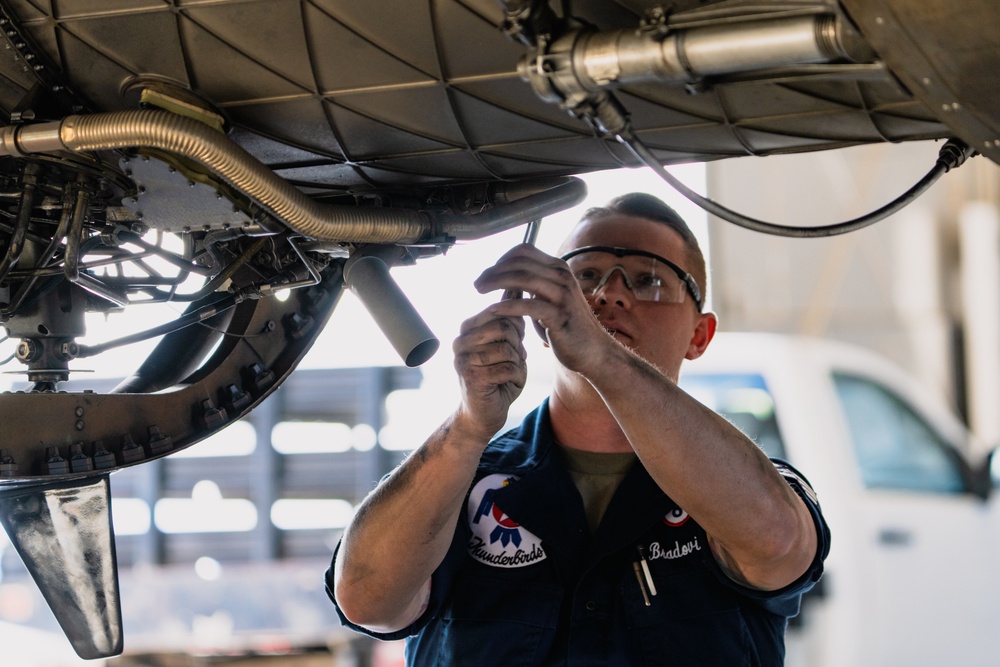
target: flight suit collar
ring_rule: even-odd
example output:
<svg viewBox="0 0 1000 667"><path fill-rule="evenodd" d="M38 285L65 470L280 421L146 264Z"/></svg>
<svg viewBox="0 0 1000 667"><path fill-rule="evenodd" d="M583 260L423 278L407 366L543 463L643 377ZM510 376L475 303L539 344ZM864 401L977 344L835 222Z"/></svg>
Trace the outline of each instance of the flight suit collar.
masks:
<svg viewBox="0 0 1000 667"><path fill-rule="evenodd" d="M517 482L495 491L494 501L509 517L542 540L546 547L577 563L582 558L594 562L606 555L632 543L676 506L659 488L639 461L626 475L611 501L596 534L591 539L581 498L555 445L546 401L527 418L519 429L506 437L509 446L522 448L524 467L495 472L509 472L520 478Z"/></svg>

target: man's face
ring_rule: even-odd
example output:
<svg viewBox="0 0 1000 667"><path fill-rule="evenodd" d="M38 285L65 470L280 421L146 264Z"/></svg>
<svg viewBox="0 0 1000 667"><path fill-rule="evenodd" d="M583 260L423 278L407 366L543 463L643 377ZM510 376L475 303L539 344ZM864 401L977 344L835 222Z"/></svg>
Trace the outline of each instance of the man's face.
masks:
<svg viewBox="0 0 1000 667"><path fill-rule="evenodd" d="M682 360L699 356L708 342L703 339L707 332L709 341L714 330L714 315L699 313L693 298L689 296L681 303L639 301L628 287L621 272L614 270L603 287L587 298L600 323L618 340L658 367L669 377L676 381ZM683 240L676 232L662 223L630 216L614 216L581 223L564 242L561 253L585 246L607 246L643 250L657 254L690 272L691 268ZM609 267L615 263L615 257L608 255Z"/></svg>

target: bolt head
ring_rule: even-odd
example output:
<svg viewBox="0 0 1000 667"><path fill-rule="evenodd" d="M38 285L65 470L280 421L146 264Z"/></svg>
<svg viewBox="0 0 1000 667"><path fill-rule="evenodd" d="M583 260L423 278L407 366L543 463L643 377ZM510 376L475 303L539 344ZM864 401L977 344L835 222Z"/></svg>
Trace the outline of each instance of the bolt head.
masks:
<svg viewBox="0 0 1000 667"><path fill-rule="evenodd" d="M39 345L34 340L28 339L22 339L18 344L16 350L16 355L19 360L26 362L35 360L41 352Z"/></svg>
<svg viewBox="0 0 1000 667"><path fill-rule="evenodd" d="M69 342L65 342L60 345L58 351L60 357L64 360L71 360L76 358L79 353L79 346L76 342L70 341Z"/></svg>

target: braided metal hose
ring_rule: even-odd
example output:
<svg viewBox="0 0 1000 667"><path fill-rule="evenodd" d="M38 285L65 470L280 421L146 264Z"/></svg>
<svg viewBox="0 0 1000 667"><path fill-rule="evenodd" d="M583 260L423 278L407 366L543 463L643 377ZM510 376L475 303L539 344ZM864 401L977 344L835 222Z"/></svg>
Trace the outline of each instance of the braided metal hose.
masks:
<svg viewBox="0 0 1000 667"><path fill-rule="evenodd" d="M581 201L587 192L583 182L572 178L546 179L523 189L524 197L474 215L435 214L407 209L326 205L315 201L286 181L225 135L194 119L160 110L132 110L126 111L70 116L60 122L0 128L0 156L23 156L36 153L87 152L144 147L184 156L260 205L295 232L309 238L324 241L382 244L408 244L441 236L464 240L481 238L564 209Z"/></svg>
<svg viewBox="0 0 1000 667"><path fill-rule="evenodd" d="M153 148L185 156L202 165L221 179L257 202L295 231L313 239L374 243L400 243L415 242L426 234L430 225L426 215L411 210L327 206L319 204L279 177L241 147L200 121L163 111L136 110L65 118L60 127L60 140L67 149L80 152L109 150L139 146Z"/></svg>

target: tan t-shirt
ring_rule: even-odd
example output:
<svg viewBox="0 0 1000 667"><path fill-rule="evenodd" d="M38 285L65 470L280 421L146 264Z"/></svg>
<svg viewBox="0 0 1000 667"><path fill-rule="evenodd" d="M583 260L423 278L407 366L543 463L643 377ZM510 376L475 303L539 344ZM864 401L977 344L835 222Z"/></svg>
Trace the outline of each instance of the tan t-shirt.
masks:
<svg viewBox="0 0 1000 667"><path fill-rule="evenodd" d="M559 449L566 463L569 473L582 497L588 524L591 534L595 533L609 503L621 481L636 462L637 458L635 452L617 453L592 452L575 449L559 444Z"/></svg>

